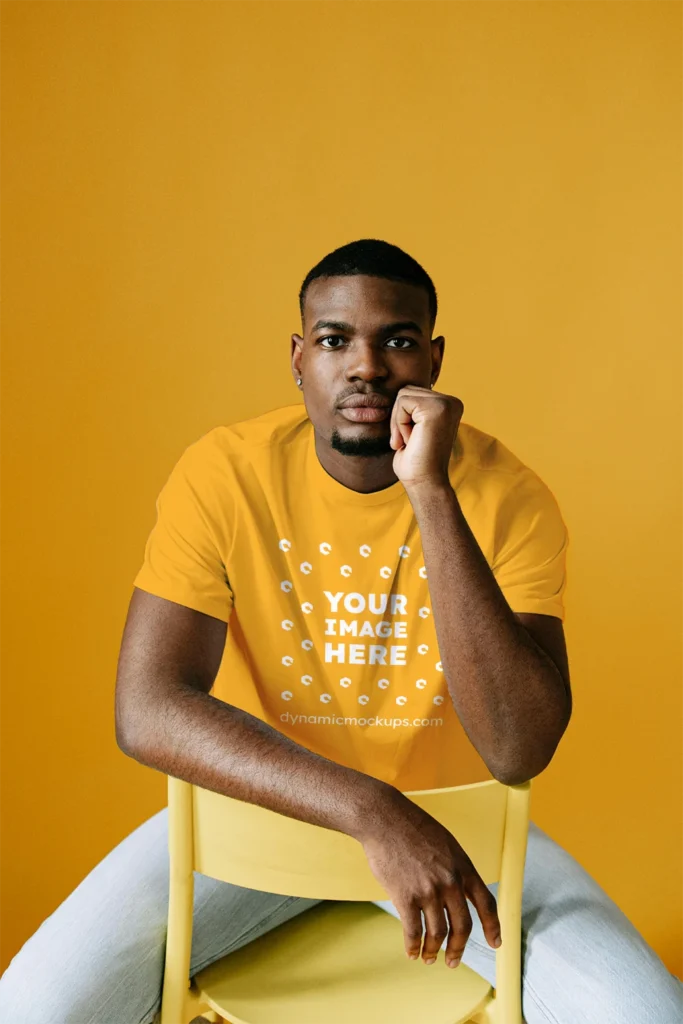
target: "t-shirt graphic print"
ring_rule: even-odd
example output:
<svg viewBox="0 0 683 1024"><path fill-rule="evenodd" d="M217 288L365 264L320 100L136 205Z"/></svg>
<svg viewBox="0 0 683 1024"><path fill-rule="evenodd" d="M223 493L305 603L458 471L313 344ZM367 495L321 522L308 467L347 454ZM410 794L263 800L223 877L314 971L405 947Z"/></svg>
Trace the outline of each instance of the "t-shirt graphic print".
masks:
<svg viewBox="0 0 683 1024"><path fill-rule="evenodd" d="M366 495L344 487L323 469L316 451L314 430L303 406L295 404L230 426L216 427L186 449L174 467L157 500L157 521L147 541L144 562L133 584L143 589L229 622L223 659L212 692L215 697L248 711L310 750L407 790L464 784L491 776L458 720L445 677L434 626L428 577L417 520L402 482ZM566 529L553 495L538 477L493 437L461 422L449 468L450 478L470 527L513 611L535 611L564 617Z"/></svg>
<svg viewBox="0 0 683 1024"><path fill-rule="evenodd" d="M369 767L391 776L409 753L410 739L418 729L444 730L443 708L448 695L432 619L426 571L410 502L392 501L374 507L372 514L335 518L325 497L309 502L309 525L298 543L282 536L278 546L284 555L281 588L284 596L279 677L284 687L267 702L270 713L285 727L308 739L307 745L334 751L334 760ZM370 766L366 754L373 751Z"/></svg>

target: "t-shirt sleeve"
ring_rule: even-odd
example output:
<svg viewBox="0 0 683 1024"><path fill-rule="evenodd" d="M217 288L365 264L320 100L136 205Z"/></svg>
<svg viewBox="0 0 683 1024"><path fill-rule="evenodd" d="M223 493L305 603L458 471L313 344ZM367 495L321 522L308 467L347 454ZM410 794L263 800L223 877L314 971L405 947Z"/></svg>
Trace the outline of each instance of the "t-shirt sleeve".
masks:
<svg viewBox="0 0 683 1024"><path fill-rule="evenodd" d="M516 613L537 613L550 615L565 619L566 560L569 536L557 502L551 489L530 469L510 491L501 505L497 519L496 530L498 551L492 566L492 571L512 611Z"/></svg>
<svg viewBox="0 0 683 1024"><path fill-rule="evenodd" d="M134 586L154 595L164 598L228 622L233 604L233 598L222 553L225 539L220 521L216 514L217 497L212 487L213 478L199 444L195 443L185 450L174 466L156 501L156 522L146 542L143 563L134 580Z"/></svg>

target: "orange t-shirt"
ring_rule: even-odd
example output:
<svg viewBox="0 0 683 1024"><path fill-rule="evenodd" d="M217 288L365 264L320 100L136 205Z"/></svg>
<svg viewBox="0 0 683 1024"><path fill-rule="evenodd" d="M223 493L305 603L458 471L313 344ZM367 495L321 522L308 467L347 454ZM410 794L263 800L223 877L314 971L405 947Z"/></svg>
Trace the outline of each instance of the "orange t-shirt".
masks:
<svg viewBox="0 0 683 1024"><path fill-rule="evenodd" d="M157 498L157 519L145 546L144 561L134 581L135 587L229 622L223 658L212 690L213 696L253 714L303 746L327 758L390 783L403 791L465 784L492 777L460 724L449 694L439 654L419 530L407 492L400 481L375 493L359 493L342 485L324 470L316 453L313 426L303 406L297 403L236 424L216 426L184 450ZM513 612L546 613L563 619L568 534L554 495L538 476L495 438L461 421L449 465L450 479L467 522Z"/></svg>

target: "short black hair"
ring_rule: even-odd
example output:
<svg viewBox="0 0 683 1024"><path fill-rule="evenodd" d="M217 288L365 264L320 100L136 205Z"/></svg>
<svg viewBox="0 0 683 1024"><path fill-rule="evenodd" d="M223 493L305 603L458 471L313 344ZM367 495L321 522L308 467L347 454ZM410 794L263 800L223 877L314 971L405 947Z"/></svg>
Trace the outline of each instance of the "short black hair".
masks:
<svg viewBox="0 0 683 1024"><path fill-rule="evenodd" d="M437 294L431 278L416 260L397 246L383 240L370 238L357 240L346 244L334 250L321 259L308 273L302 283L299 293L299 306L303 324L305 295L309 284L317 278L336 276L367 275L408 283L425 289L428 295L432 330L433 330L437 313Z"/></svg>

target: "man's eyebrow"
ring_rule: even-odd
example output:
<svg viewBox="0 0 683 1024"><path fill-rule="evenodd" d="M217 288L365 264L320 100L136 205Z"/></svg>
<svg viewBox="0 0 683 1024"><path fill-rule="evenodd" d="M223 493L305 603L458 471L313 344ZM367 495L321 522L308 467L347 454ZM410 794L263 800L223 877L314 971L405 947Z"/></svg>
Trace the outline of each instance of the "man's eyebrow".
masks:
<svg viewBox="0 0 683 1024"><path fill-rule="evenodd" d="M403 330L410 330L422 335L422 329L417 322L410 320L406 320L380 325L377 329L376 333L380 334L391 333ZM310 330L315 331L322 329L332 329L344 331L351 334L355 333L352 325L343 321L318 320Z"/></svg>

